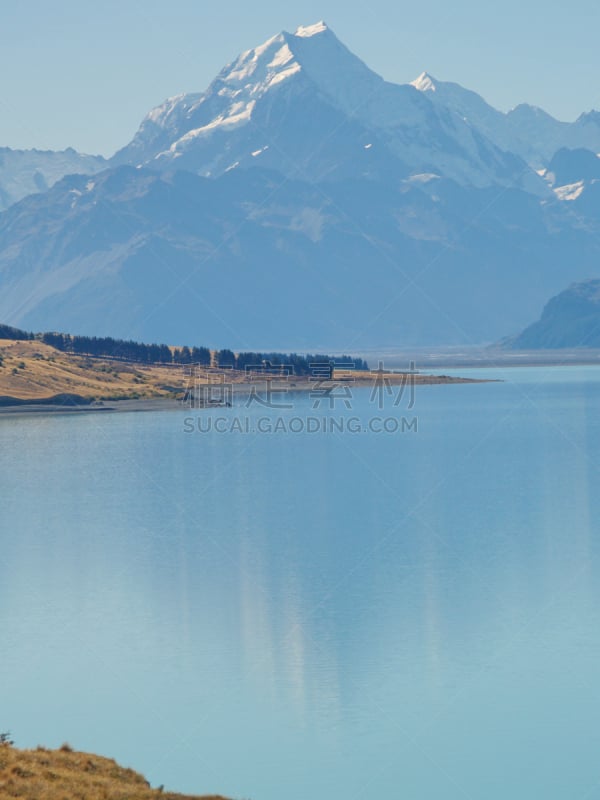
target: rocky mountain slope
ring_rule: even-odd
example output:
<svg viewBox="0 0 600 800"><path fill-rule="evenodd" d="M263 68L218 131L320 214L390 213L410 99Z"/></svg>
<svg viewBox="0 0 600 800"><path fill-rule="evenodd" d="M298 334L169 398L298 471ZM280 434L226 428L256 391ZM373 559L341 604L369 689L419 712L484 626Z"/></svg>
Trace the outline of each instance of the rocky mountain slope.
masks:
<svg viewBox="0 0 600 800"><path fill-rule="evenodd" d="M566 283L594 274L600 246L593 231L572 228L563 218L561 203L542 205L534 197L518 190L467 189L445 179L405 180L395 186L375 181L341 180L326 186L282 179L279 174L263 170L231 171L214 180L182 172L161 174L123 166L93 177L73 176L58 183L48 194L29 197L0 216L0 320L32 330L64 330L178 344L195 341L241 349L305 349L326 347L345 350L388 343L488 342L524 325L544 300Z"/></svg>
<svg viewBox="0 0 600 800"><path fill-rule="evenodd" d="M600 348L600 280L590 280L573 284L550 300L544 308L540 319L525 329L517 336L507 341L506 346L512 349L549 349L586 347L591 348Z"/></svg>

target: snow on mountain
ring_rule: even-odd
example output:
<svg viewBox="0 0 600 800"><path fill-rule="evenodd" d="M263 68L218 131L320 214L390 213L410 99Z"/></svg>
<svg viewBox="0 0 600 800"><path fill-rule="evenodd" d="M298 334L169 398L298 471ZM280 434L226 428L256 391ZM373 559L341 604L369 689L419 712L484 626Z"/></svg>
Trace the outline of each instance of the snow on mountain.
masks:
<svg viewBox="0 0 600 800"><path fill-rule="evenodd" d="M592 151L581 148L574 149L560 148L549 163L547 179L554 186L559 187L574 183L600 179L600 157Z"/></svg>
<svg viewBox="0 0 600 800"><path fill-rule="evenodd" d="M577 181L571 184L565 184L554 189L556 196L563 201L574 201L581 195L585 187L583 181Z"/></svg>
<svg viewBox="0 0 600 800"><path fill-rule="evenodd" d="M172 97L146 115L133 141L114 156L113 164L144 165L158 169L185 168L213 178L234 167L266 166L305 179L353 174L360 176L391 174L436 173L469 186L518 185L543 195L545 186L516 155L504 152L456 111L431 102L427 94L412 86L392 84L384 80L345 47L323 21L314 25L298 28L295 33L281 32L258 47L246 51L223 69L205 92Z"/></svg>
<svg viewBox="0 0 600 800"><path fill-rule="evenodd" d="M419 75L417 79L411 83L416 89L423 92L430 91L436 92L436 82L428 73L424 72Z"/></svg>
<svg viewBox="0 0 600 800"><path fill-rule="evenodd" d="M475 92L464 88L457 83L440 81L426 72L422 72L416 80L411 83L418 91L425 93L429 100L438 106L450 109L459 115L464 120L475 127L502 149L516 151L510 147L509 139L505 132L505 115L491 106L479 95Z"/></svg>
<svg viewBox="0 0 600 800"><path fill-rule="evenodd" d="M306 26L299 26L294 34L298 37L304 38L308 38L314 36L315 34L325 32L327 29L327 25L322 20L312 25Z"/></svg>
<svg viewBox="0 0 600 800"><path fill-rule="evenodd" d="M132 142L115 156L115 163L143 164L157 168L168 168L178 159L177 167L191 168L203 175L217 176L233 165L254 166L253 160L262 155L259 164L290 172L289 162L303 162L304 152L299 160L294 128L303 123L302 137L331 132L331 124L341 125L345 122L340 113L322 107L327 104L312 81L317 78L336 96L343 109L355 108L358 102L353 84L360 86L360 91L370 91L382 81L343 47L323 23L300 28L293 34L282 32L258 47L246 51L224 68L205 93L181 95L171 98L148 114ZM321 47L312 46L315 39L321 40Z"/></svg>
<svg viewBox="0 0 600 800"><path fill-rule="evenodd" d="M558 200L571 206L570 211L575 214L580 225L585 219L587 224L594 221L597 225L600 220L600 156L593 152L584 148L571 149L563 147L558 150L551 159L543 176Z"/></svg>
<svg viewBox="0 0 600 800"><path fill-rule="evenodd" d="M564 204L570 206L569 211L573 216L573 224L585 226L596 231L596 236L600 235L600 155L584 148L571 148L562 147L556 152L543 172L543 177L554 193L555 197Z"/></svg>
<svg viewBox="0 0 600 800"><path fill-rule="evenodd" d="M594 111L583 114L573 123L559 121L543 110L528 104L520 104L505 114L487 103L480 95L456 83L440 81L425 72L410 84L425 95L436 105L449 109L462 116L465 121L474 126L501 149L517 154L536 169L546 166L556 151L562 147L575 148L586 148L600 153L600 113Z"/></svg>
<svg viewBox="0 0 600 800"><path fill-rule="evenodd" d="M0 210L4 209L28 195L45 191L66 175L71 174L92 174L106 168L107 162L103 157L80 154L71 148L61 151L19 150L3 147L0 151Z"/></svg>

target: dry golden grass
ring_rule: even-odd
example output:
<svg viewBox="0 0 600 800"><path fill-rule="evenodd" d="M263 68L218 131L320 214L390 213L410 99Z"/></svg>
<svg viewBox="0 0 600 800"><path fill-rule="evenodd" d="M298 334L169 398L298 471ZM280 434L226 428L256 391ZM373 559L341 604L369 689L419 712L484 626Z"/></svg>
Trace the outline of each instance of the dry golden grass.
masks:
<svg viewBox="0 0 600 800"><path fill-rule="evenodd" d="M188 378L185 368L178 366L149 366L98 358L91 358L63 353L41 342L0 340L0 396L9 396L24 399L40 399L63 393L77 394L86 398L102 399L171 397L185 389Z"/></svg>
<svg viewBox="0 0 600 800"><path fill-rule="evenodd" d="M147 781L140 775L132 770L119 766L114 760L90 754L72 751L71 749L51 750L40 748L36 750L20 750L7 745L0 745L0 800L19 798L26 800L158 800L200 800L200 798L166 792L159 789L151 789ZM224 800L215 795L201 800Z"/></svg>
<svg viewBox="0 0 600 800"><path fill-rule="evenodd" d="M165 398L182 397L190 383L190 368L179 365L146 365L97 357L82 356L65 353L38 341L17 341L0 339L0 397L5 396L34 401L60 394L75 394L87 399L104 400ZM227 383L245 383L247 377L245 371L227 370ZM194 368L194 385L211 381L209 373L203 368Z"/></svg>

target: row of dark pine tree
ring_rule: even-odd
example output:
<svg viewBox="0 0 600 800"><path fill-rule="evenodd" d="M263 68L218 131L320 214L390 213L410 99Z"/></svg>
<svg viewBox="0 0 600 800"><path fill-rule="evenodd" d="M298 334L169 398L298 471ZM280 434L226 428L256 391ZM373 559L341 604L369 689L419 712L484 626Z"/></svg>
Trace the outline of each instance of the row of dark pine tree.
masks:
<svg viewBox="0 0 600 800"><path fill-rule="evenodd" d="M92 337L54 333L43 333L34 337L63 352L92 356L99 356L145 364L190 364L195 363L210 367L211 359L211 354L209 349L205 347L190 347L172 348L164 344L145 344L132 341L121 340L110 337Z"/></svg>
<svg viewBox="0 0 600 800"><path fill-rule="evenodd" d="M318 371L317 365L332 365L366 371L368 367L366 360L345 355L336 357L322 354L314 354L242 352L236 354L228 349L216 351L214 362L207 347L181 347L171 348L164 344L148 344L105 337L76 336L51 332L35 334L0 324L0 339L41 341L63 352L84 355L109 358L145 364L175 364L213 366L243 370L270 370L283 372L287 374L304 375Z"/></svg>
<svg viewBox="0 0 600 800"><path fill-rule="evenodd" d="M315 373L322 377L322 366L336 367L359 370L367 370L368 366L366 361L360 358L346 355L338 356L332 356L324 354L308 354L302 355L295 353L284 354L273 352L269 353L241 352L236 355L228 350L216 353L219 365L229 364L240 370L250 371L263 369L282 372L292 375L303 375Z"/></svg>

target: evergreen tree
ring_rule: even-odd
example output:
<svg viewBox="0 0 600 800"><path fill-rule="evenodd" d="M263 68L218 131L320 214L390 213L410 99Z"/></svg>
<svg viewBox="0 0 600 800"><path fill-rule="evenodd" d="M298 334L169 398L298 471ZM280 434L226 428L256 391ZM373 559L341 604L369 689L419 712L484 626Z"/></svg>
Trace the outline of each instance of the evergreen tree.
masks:
<svg viewBox="0 0 600 800"><path fill-rule="evenodd" d="M191 351L191 358L193 363L203 366L210 366L211 361L211 357L210 350L205 347L198 347L194 346Z"/></svg>
<svg viewBox="0 0 600 800"><path fill-rule="evenodd" d="M189 347L185 346L176 350L175 351L173 360L177 363L186 365L192 363L192 355Z"/></svg>
<svg viewBox="0 0 600 800"><path fill-rule="evenodd" d="M236 359L235 355L231 350L227 349L223 349L218 351L216 355L216 360L219 367L230 367L235 368L236 364Z"/></svg>

